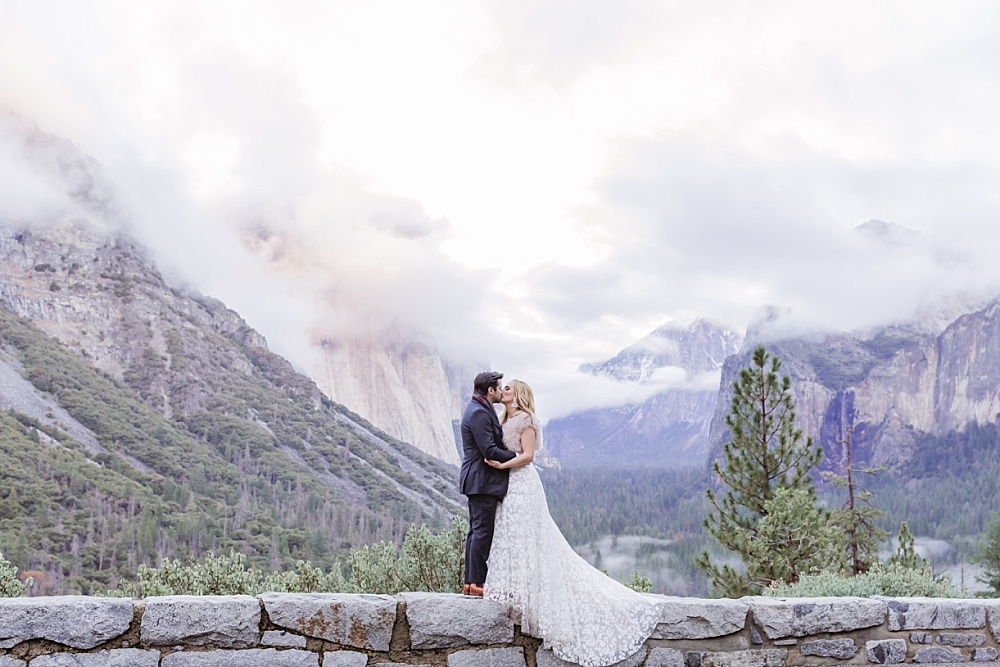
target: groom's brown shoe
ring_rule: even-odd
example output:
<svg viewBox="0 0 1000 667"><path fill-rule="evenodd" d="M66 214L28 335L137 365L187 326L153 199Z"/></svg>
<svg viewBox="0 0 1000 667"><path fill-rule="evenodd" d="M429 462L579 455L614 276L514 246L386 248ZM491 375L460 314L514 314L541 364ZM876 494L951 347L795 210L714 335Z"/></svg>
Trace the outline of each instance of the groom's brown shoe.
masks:
<svg viewBox="0 0 1000 667"><path fill-rule="evenodd" d="M480 584L472 583L468 585L468 590L467 594L473 596L480 597L484 597L484 589Z"/></svg>
<svg viewBox="0 0 1000 667"><path fill-rule="evenodd" d="M463 588L462 593L465 595L470 595L470 584L467 583L463 585Z"/></svg>

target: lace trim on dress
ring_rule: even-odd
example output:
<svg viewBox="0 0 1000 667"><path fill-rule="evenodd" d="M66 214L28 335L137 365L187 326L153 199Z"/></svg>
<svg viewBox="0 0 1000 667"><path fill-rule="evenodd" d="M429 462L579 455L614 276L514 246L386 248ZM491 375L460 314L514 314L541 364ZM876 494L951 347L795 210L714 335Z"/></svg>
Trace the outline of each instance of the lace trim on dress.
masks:
<svg viewBox="0 0 1000 667"><path fill-rule="evenodd" d="M523 432L528 428L534 428L536 436L536 450L540 448L541 434L541 427L538 418L525 411L521 410L505 421L502 427L504 438L504 443L507 448L518 453L523 451L520 443Z"/></svg>

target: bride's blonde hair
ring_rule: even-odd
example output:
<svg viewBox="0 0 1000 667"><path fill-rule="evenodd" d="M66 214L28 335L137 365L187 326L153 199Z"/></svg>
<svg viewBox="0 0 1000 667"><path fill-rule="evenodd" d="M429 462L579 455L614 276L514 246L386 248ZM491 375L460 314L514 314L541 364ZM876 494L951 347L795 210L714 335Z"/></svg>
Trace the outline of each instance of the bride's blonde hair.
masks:
<svg viewBox="0 0 1000 667"><path fill-rule="evenodd" d="M521 409L528 413L531 417L535 418L535 406L533 392L529 385L521 380L513 379L508 383L513 391L516 405ZM504 414L504 422L510 415Z"/></svg>

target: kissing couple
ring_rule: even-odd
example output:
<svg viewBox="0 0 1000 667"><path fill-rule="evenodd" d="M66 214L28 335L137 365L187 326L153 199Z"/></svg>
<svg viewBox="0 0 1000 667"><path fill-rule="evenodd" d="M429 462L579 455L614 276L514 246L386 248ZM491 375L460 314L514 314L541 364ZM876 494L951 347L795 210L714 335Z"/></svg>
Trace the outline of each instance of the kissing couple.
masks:
<svg viewBox="0 0 1000 667"><path fill-rule="evenodd" d="M461 419L463 458L460 476L460 492L468 497L470 527L465 546L465 594L499 601L524 634L538 638L558 657L585 667L604 667L623 660L640 650L660 620L663 602L653 596L637 593L596 569L574 552L549 514L543 486L532 461L541 442L541 424L536 415L533 392L525 382L516 379L502 384L503 373L488 371L475 376L474 394ZM494 407L498 402L504 407L502 420Z"/></svg>

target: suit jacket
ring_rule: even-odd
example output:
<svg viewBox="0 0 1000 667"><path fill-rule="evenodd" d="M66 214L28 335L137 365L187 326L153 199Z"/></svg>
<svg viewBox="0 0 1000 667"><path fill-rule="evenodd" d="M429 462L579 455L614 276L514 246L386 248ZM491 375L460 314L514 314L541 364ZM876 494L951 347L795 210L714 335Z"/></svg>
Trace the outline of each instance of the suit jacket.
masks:
<svg viewBox="0 0 1000 667"><path fill-rule="evenodd" d="M505 462L515 457L516 453L509 450L503 445L503 437L499 419L494 409L473 398L465 409L461 422L463 457L460 475L460 493L467 495L490 495L502 497L508 492L509 470L498 470L486 464L484 458Z"/></svg>

